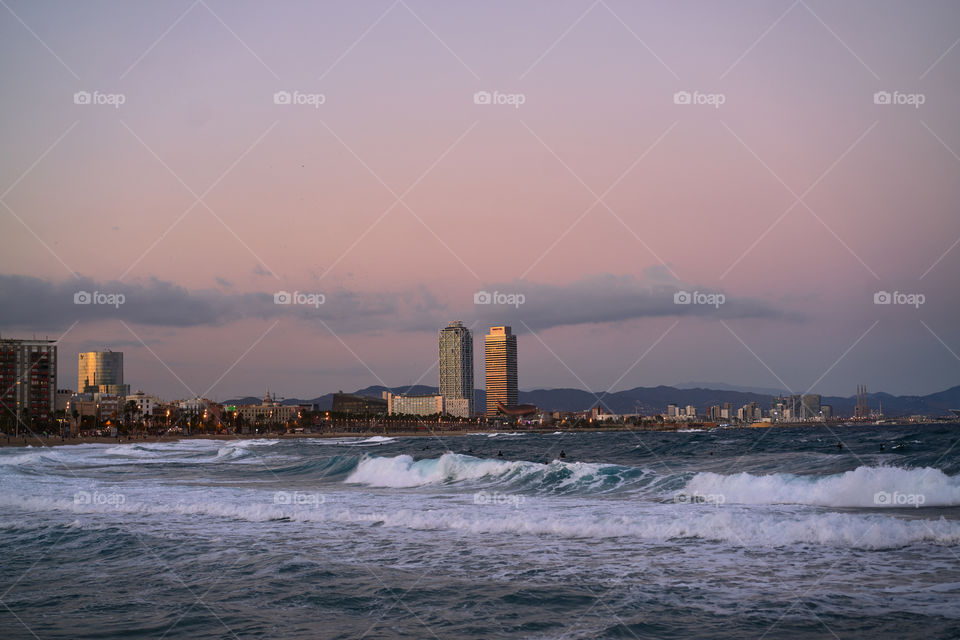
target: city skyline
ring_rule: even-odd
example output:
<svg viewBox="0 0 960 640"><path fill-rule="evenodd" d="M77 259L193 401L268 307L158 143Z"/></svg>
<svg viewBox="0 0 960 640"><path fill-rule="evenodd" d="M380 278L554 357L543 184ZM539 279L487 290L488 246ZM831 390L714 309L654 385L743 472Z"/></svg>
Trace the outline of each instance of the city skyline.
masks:
<svg viewBox="0 0 960 640"><path fill-rule="evenodd" d="M919 12L895 3L863 23L864 3L652 7L627 3L554 2L549 12L505 4L454 9L438 2L347 6L330 21L321 7L289 5L264 15L245 5L115 7L108 17L122 28L108 29L105 9L11 2L0 25L0 71L9 82L0 120L0 231L6 242L0 265L0 333L5 336L49 335L66 354L111 348L128 353L127 378L168 397L204 394L228 397L259 390L266 379L290 396L343 387L396 386L434 377L436 328L457 317L468 326L510 325L524 340L524 388L624 389L705 380L800 393L849 394L850 380L899 394L928 394L960 382L960 304L952 289L960 264L959 181L960 47L953 47L960 8L935 1ZM490 39L510 44L492 53Z"/></svg>

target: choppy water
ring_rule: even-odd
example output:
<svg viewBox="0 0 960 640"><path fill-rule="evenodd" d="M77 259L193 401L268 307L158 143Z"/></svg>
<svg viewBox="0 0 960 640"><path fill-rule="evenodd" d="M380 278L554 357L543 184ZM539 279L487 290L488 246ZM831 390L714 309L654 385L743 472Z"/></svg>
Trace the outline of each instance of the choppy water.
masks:
<svg viewBox="0 0 960 640"><path fill-rule="evenodd" d="M505 434L444 438L380 438L229 441L197 440L160 444L89 445L0 449L0 638L523 638L960 637L960 425L836 428L844 449L827 429L725 430L691 433Z"/></svg>

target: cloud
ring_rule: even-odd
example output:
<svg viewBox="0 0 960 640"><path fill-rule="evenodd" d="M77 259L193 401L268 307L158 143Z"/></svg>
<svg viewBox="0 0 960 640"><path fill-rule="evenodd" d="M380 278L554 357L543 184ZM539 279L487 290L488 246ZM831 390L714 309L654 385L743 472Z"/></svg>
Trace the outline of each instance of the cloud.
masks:
<svg viewBox="0 0 960 640"><path fill-rule="evenodd" d="M454 318L491 324L511 324L536 330L559 326L616 323L647 317L692 316L719 318L747 318L796 319L770 303L752 298L741 298L674 281L657 272L640 278L630 275L601 274L565 284L540 283L521 280L487 285L484 290L498 297L489 304L474 304L473 291L463 292L455 304L450 304L424 285L397 291L354 291L338 288L326 291L296 291L291 287L283 287L291 303L277 304L275 292L241 292L218 289L188 289L172 282L152 278L123 282L99 282L86 277L56 282L29 276L0 274L0 328L36 331L63 330L75 321L121 320L131 324L175 329L198 326L221 326L246 318L291 318L312 324L321 332L351 333L390 331L436 331ZM675 304L674 295L679 290L726 296L722 304Z"/></svg>
<svg viewBox="0 0 960 640"><path fill-rule="evenodd" d="M246 318L296 318L322 326L320 320L338 332L356 332L387 328L401 330L424 328L425 311L438 308L437 302L425 289L411 292L365 293L336 289L329 291L297 291L290 287L283 289L287 294L299 296L288 304L277 304L275 296L281 289L265 292L239 292L216 290L189 290L172 282L151 278L126 282L100 282L85 277L55 282L29 276L0 274L0 327L33 330L62 330L75 321L121 320L133 324L177 328L200 326L220 326Z"/></svg>
<svg viewBox="0 0 960 640"><path fill-rule="evenodd" d="M600 274L562 285L530 282L524 280L489 284L482 290L490 294L490 304L473 304L475 315L494 324L514 322L522 329L524 325L536 330L559 326L624 322L644 317L693 316L716 318L764 318L796 321L800 316L786 312L770 303L759 299L734 296L715 289L710 289L680 282L665 275L667 271L658 269L651 273L645 272L643 280L631 275ZM687 292L693 300L688 304L679 304L674 300L677 292Z"/></svg>

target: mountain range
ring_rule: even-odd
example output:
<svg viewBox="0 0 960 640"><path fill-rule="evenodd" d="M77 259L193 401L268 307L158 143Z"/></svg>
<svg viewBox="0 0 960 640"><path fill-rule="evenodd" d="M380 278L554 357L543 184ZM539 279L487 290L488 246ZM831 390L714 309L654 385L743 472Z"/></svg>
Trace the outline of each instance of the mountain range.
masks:
<svg viewBox="0 0 960 640"><path fill-rule="evenodd" d="M671 386L641 387L612 393L599 393L569 388L519 391L520 404L532 404L544 410L565 411L583 411L601 404L609 411L616 414L637 413L651 415L665 412L669 403L681 406L693 405L700 411L704 411L710 406L730 402L735 410L751 402L756 402L764 409L769 409L772 399L778 395L774 390L741 388L720 385L728 388L712 388L696 387L688 388L686 384L677 387ZM960 385L942 391L922 396L909 395L895 396L884 392L867 394L870 408L881 408L885 416L926 415L935 416L948 415L952 409L960 408ZM437 388L423 385L389 388L377 385L358 390L356 394L377 397L384 391L417 395L432 395L438 393ZM832 406L834 415L852 415L856 404L856 397L822 396L821 404ZM281 400L282 404L308 403L317 405L320 410L328 410L332 407L333 392L310 399L289 398ZM228 400L223 404L258 404L262 398L250 396ZM485 390L476 390L476 407L485 407Z"/></svg>

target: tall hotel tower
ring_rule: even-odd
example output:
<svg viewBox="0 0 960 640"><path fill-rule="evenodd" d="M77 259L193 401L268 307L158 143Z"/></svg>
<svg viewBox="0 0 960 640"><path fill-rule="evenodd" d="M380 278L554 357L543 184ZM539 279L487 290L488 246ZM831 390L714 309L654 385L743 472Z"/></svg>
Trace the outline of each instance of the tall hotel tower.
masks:
<svg viewBox="0 0 960 640"><path fill-rule="evenodd" d="M496 415L498 411L498 402L508 406L516 405L518 401L517 350L516 335L512 334L511 327L507 326L490 327L490 331L485 340L486 372L486 411L488 417Z"/></svg>
<svg viewBox="0 0 960 640"><path fill-rule="evenodd" d="M443 397L447 413L456 416L470 418L474 412L474 374L473 343L471 331L459 321L453 321L439 333L439 393Z"/></svg>

